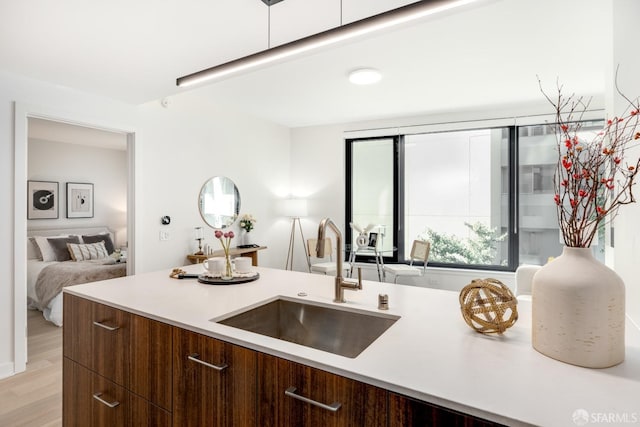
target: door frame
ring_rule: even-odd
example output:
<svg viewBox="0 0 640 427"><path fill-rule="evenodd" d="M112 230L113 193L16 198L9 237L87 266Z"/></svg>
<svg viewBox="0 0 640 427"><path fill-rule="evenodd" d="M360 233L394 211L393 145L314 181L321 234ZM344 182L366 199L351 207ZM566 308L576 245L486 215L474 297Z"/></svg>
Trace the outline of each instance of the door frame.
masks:
<svg viewBox="0 0 640 427"><path fill-rule="evenodd" d="M127 275L135 274L135 236L135 171L136 133L134 127L106 120L82 117L81 113L71 113L54 108L30 105L14 101L14 229L13 233L14 253L14 361L13 374L25 371L27 358L27 301L26 282L27 248L26 244L27 224L28 137L28 118L37 118L77 125L108 131L126 134L127 140L127 227L128 250Z"/></svg>

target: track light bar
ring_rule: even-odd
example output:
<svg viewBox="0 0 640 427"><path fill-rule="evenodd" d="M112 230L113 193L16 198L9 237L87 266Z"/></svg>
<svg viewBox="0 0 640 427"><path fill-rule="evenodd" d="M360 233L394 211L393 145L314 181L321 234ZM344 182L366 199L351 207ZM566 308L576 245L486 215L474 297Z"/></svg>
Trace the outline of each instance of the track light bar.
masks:
<svg viewBox="0 0 640 427"><path fill-rule="evenodd" d="M307 52L379 31L421 19L425 17L476 2L477 0L424 0L377 15L360 20L285 44L184 76L180 77L176 80L177 86L186 87L218 79L286 59Z"/></svg>

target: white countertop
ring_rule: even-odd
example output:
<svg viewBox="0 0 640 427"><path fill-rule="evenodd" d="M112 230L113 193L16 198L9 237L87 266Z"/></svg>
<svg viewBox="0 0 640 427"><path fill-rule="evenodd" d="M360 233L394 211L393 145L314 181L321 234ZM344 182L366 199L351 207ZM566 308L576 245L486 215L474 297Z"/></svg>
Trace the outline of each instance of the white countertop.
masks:
<svg viewBox="0 0 640 427"><path fill-rule="evenodd" d="M463 412L510 425L572 426L575 411L582 409L588 413L591 422L609 420L606 424L640 423L640 331L627 321L626 360L616 367L597 370L577 367L553 360L535 351L531 345L531 307L527 300L518 304L519 321L502 336L485 336L470 329L461 317L457 292L365 281L361 291L345 291L346 304L333 304L334 277L270 269L258 268L261 278L251 283L221 286L199 284L195 279L170 279L168 270L64 288L66 292L233 343L305 364ZM273 298L278 295L377 312L378 293L389 294L390 308L386 313L402 317L355 359L348 358L215 323L209 320ZM201 273L203 266L197 264L184 267L189 273ZM478 272L478 278L487 277L485 272ZM300 291L308 295L303 298L296 296Z"/></svg>

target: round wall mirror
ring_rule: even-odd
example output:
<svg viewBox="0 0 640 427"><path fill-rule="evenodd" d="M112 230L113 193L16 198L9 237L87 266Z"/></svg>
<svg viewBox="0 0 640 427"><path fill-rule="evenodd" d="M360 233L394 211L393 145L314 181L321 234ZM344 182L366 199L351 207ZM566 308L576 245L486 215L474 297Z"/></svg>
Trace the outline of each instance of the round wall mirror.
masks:
<svg viewBox="0 0 640 427"><path fill-rule="evenodd" d="M223 229L232 225L236 220L240 211L241 198L238 190L234 182L226 177L215 176L204 183L200 191L198 202L200 214L205 222L211 227L217 229Z"/></svg>

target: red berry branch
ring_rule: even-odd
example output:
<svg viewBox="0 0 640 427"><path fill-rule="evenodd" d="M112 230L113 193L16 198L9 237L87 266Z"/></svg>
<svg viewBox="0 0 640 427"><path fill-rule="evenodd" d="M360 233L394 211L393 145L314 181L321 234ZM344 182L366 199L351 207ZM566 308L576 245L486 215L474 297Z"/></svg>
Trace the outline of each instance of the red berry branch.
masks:
<svg viewBox="0 0 640 427"><path fill-rule="evenodd" d="M609 119L603 129L595 135L589 135L581 131L581 121L591 102L573 94L568 96L563 95L561 85L557 84L557 97L553 99L545 93L538 78L541 92L555 109L556 123L552 125L557 138L558 161L554 178L554 201L557 207L558 219L565 245L569 247L589 247L598 230L599 226L611 221L617 214L619 206L636 202L632 191L640 165L640 159L636 156L629 160L627 150L640 142L640 107L637 97L634 102L628 98L616 87L619 93L628 103L628 107L622 116Z"/></svg>

